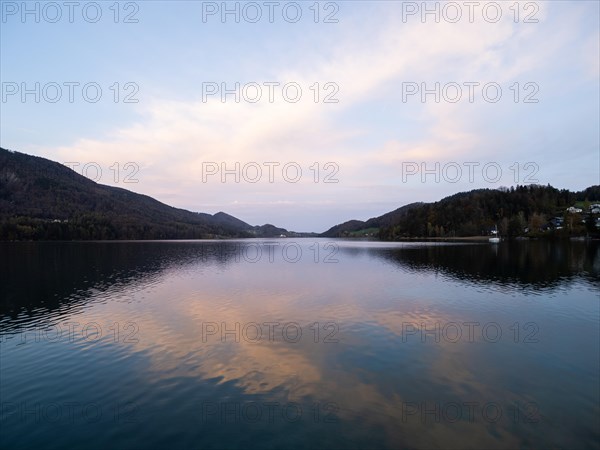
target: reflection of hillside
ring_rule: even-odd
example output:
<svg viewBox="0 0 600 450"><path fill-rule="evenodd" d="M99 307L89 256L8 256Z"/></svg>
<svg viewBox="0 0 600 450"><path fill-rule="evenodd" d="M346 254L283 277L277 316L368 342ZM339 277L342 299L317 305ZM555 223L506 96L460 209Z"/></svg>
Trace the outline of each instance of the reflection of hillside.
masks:
<svg viewBox="0 0 600 450"><path fill-rule="evenodd" d="M31 319L58 310L84 304L89 300L91 291L112 292L126 286L129 292L153 283L167 270L184 270L188 267L209 266L224 267L232 263L244 263L253 258L251 246L262 246L265 260L268 253L265 241L226 241L144 242L33 243L1 243L2 256L0 260L0 317ZM600 277L600 255L598 243L532 241L507 243L495 246L485 244L429 245L383 245L376 243L337 241L340 249L339 257L353 259L365 255L384 260L413 272L439 271L457 279L480 283L513 284L542 288L555 287L577 276L596 283ZM306 259L313 254L306 250ZM301 266L292 266L298 271Z"/></svg>
<svg viewBox="0 0 600 450"><path fill-rule="evenodd" d="M89 296L85 293L93 289L103 291L137 283L146 284L169 268L201 263L221 265L234 261L241 248L239 241L169 242L97 242L79 243L75 242L57 243L50 242L38 243L1 243L0 276L0 317L9 316L14 319L23 313L30 318L64 307L71 307L86 302Z"/></svg>
<svg viewBox="0 0 600 450"><path fill-rule="evenodd" d="M454 278L479 283L515 284L541 288L554 287L576 277L580 277L596 283L600 275L600 255L598 243L532 241L530 242L512 242L494 246L486 244L411 246L394 249L390 248L371 251L375 255L411 271L440 271Z"/></svg>

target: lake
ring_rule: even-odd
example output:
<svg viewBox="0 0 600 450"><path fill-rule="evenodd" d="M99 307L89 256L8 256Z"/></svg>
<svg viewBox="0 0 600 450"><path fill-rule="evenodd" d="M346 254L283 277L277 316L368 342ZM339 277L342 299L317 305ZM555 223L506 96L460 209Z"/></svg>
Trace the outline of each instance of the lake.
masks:
<svg viewBox="0 0 600 450"><path fill-rule="evenodd" d="M493 449L538 448L600 449L600 244L591 242L416 243L289 238L253 240L118 242L42 242L0 243L0 447L5 448L83 448L90 449L165 448L336 448Z"/></svg>

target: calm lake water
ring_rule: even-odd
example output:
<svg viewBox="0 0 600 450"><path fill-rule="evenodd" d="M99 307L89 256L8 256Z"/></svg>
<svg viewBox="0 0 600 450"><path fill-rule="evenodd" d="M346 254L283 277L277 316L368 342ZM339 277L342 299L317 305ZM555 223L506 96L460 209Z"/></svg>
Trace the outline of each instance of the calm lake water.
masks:
<svg viewBox="0 0 600 450"><path fill-rule="evenodd" d="M492 244L402 243L308 239L222 241L46 243L0 243L0 448L125 448L423 448L498 449L537 448L600 449L600 253L598 243L568 242L523 242Z"/></svg>

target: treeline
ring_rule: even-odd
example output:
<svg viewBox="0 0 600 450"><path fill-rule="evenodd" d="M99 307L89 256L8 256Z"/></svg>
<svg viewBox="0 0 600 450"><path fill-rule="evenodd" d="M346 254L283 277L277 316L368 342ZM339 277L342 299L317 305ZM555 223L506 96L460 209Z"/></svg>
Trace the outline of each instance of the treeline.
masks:
<svg viewBox="0 0 600 450"><path fill-rule="evenodd" d="M208 239L224 237L250 237L249 233L243 232L233 233L228 229L215 228L209 232L202 227L187 223L145 223L133 218L121 216L108 216L101 214L87 214L83 215L77 215L67 221L50 220L20 216L0 219L0 240L114 240L165 239Z"/></svg>
<svg viewBox="0 0 600 450"><path fill-rule="evenodd" d="M485 189L456 194L434 203L424 203L412 208L409 213L401 216L392 224L379 228L379 238L383 240L394 240L404 238L427 237L439 238L477 236L486 236L497 226L499 234L506 237L529 236L570 236L599 235L599 230L595 224L599 214L590 214L589 209L590 204L600 201L600 186L593 186L581 192L572 192L568 190L561 190L548 186L529 185L502 189ZM579 213L568 213L567 208L578 204L583 211Z"/></svg>

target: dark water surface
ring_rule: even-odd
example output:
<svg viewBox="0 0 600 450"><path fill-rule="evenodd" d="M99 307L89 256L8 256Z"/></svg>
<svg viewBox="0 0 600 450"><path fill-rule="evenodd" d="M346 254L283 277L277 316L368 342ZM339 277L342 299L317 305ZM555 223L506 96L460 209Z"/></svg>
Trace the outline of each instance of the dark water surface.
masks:
<svg viewBox="0 0 600 450"><path fill-rule="evenodd" d="M562 448L575 449L600 448L600 255L598 242L524 242L491 244L396 243L285 239L252 241L44 243L0 243L0 448L199 448L478 448Z"/></svg>

